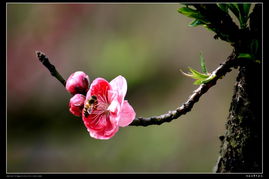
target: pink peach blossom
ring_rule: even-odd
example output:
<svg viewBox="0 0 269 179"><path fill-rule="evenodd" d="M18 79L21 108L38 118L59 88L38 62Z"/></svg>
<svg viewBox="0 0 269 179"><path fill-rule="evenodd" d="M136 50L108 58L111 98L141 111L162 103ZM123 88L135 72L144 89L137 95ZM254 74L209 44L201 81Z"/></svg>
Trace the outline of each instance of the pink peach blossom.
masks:
<svg viewBox="0 0 269 179"><path fill-rule="evenodd" d="M77 116L81 116L83 108L84 108L84 102L86 98L84 95L80 94L76 94L70 99L69 106L69 110L73 115Z"/></svg>
<svg viewBox="0 0 269 179"><path fill-rule="evenodd" d="M121 76L118 76L109 83L103 78L98 78L93 81L87 94L86 99L84 104L84 108L89 107L88 102L93 97L98 100L92 105L90 110L87 111L90 113L82 113L82 117L85 125L91 137L98 139L109 139L114 136L119 129L119 127L124 127L129 125L134 119L136 114L134 110L127 100L124 100L127 90L127 83L125 78Z"/></svg>
<svg viewBox="0 0 269 179"><path fill-rule="evenodd" d="M66 86L67 91L74 95L74 94L78 94L78 93L82 94L86 94L89 88L89 85L90 81L88 75L81 71L78 71L74 73L70 75L71 76L67 79Z"/></svg>

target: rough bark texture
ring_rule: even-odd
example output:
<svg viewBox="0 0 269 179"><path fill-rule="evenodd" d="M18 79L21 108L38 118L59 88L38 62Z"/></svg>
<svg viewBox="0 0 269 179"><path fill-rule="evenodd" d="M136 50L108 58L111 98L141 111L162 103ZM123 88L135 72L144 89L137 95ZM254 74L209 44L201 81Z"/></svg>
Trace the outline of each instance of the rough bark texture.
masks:
<svg viewBox="0 0 269 179"><path fill-rule="evenodd" d="M215 172L241 172L239 173L248 172L263 172L262 161L262 136L262 125L263 121L262 116L262 49L262 8L261 4L256 4L254 8L253 12L250 16L250 31L248 34L242 33L241 41L236 42L235 48L240 52L249 51L254 54L255 58L261 60L261 63L256 63L251 60L247 61L244 65L240 66L238 77L237 77L233 96L226 125L226 132L224 136L220 136L221 143L220 156L215 167ZM258 43L257 48L253 48L252 44L255 40Z"/></svg>
<svg viewBox="0 0 269 179"><path fill-rule="evenodd" d="M226 124L226 128L227 130L224 136L221 136L220 139L222 141L221 145L220 156L216 166L216 172L262 172L262 119L261 112L262 108L261 104L262 94L261 88L262 84L261 65L256 63L251 63L239 68L239 74L236 81L234 94L232 100L229 112L228 120Z"/></svg>

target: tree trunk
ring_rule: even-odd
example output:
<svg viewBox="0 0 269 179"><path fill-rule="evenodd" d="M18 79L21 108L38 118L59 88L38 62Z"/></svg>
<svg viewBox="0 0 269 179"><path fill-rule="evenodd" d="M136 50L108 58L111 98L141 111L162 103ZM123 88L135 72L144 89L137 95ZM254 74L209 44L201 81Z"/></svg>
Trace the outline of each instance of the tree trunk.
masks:
<svg viewBox="0 0 269 179"><path fill-rule="evenodd" d="M235 88L229 112L228 120L226 124L226 128L227 130L224 136L220 136L221 143L220 156L215 167L215 172L262 172L262 109L262 73L261 64L250 62L244 66L241 66L239 70L239 74L236 80Z"/></svg>

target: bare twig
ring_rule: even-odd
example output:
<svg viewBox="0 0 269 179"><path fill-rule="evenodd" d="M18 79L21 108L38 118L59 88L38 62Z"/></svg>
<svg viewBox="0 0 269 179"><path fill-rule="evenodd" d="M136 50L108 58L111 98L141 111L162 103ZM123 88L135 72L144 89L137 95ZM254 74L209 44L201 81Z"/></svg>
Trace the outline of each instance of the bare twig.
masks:
<svg viewBox="0 0 269 179"><path fill-rule="evenodd" d="M50 63L48 58L47 58L45 54L39 51L36 51L37 56L39 60L50 72L52 76L53 76L64 85L65 88L66 82L63 77L59 74L55 67L55 66Z"/></svg>
<svg viewBox="0 0 269 179"><path fill-rule="evenodd" d="M155 125L159 125L165 122L169 122L185 114L190 111L195 103L199 101L200 97L205 93L213 86L216 84L217 80L224 76L227 72L231 71L231 67L235 67L238 66L240 61L236 57L236 56L235 52L233 52L224 63L220 65L217 69L212 72L212 76L213 75L217 76L207 83L201 85L189 96L188 100L175 110L169 112L165 114L159 116L155 116L146 118L140 117L134 119L130 126L142 126Z"/></svg>

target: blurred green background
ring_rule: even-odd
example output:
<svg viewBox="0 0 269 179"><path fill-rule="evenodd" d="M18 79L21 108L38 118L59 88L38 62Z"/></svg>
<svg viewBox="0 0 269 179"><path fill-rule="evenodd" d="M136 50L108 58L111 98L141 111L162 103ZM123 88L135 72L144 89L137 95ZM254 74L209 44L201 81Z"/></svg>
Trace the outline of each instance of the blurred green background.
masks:
<svg viewBox="0 0 269 179"><path fill-rule="evenodd" d="M7 8L7 161L7 172L184 172L211 172L217 160L220 144L218 137L225 133L225 124L233 91L237 71L233 70L208 91L193 108L191 112L169 123L165 123L160 126L137 127L131 126L123 128L110 140L97 140L90 137L80 118L73 116L68 110L68 104L71 96L37 59L35 55L36 50L44 51L65 79L72 73L80 70L86 72L90 76L91 81L97 77L103 77L109 81L119 75L125 76L128 83L128 90L126 98L134 108L138 117L148 117L152 115L159 115L176 108L187 100L189 95L199 86L192 85L194 81L182 75L179 70L187 71L188 66L200 71L199 58L200 51L204 54L208 70L213 71L231 53L232 49L229 44L213 38L215 34L201 27L192 28L187 25L193 20L178 13L177 9L182 6L176 3L164 4L96 4L92 3L76 4L28 4L8 3Z"/></svg>

